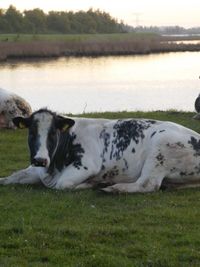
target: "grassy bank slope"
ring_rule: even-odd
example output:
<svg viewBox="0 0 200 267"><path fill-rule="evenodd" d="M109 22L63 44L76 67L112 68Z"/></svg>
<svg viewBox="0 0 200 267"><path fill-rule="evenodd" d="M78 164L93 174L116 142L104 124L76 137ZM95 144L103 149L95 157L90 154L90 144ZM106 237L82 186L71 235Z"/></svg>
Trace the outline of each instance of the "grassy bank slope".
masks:
<svg viewBox="0 0 200 267"><path fill-rule="evenodd" d="M120 195L106 195L101 192L90 190L74 192L62 192L48 189L41 186L16 186L0 186L0 266L38 266L65 266L100 267L167 266L171 267L184 266L200 266L200 255L199 251L200 241L200 214L199 210L200 188L177 191L167 191L150 194ZM15 131L3 130L0 134L0 156L1 176L8 175L13 171L28 165L28 151L26 145L26 130L19 130ZM193 113L176 112L170 111L168 112L150 112L146 113L138 112L91 114L86 116L91 117L122 118L135 117L142 117L174 121L189 127L200 132L199 122L191 119Z"/></svg>
<svg viewBox="0 0 200 267"><path fill-rule="evenodd" d="M13 35L15 34L0 35L0 60L5 60L9 58L39 57L48 57L71 56L89 56L112 55L122 55L143 54L176 51L200 51L200 44L178 44L167 41L166 37L163 38L155 34L143 33L125 33L123 34L93 34L71 35L29 35L21 34Z"/></svg>

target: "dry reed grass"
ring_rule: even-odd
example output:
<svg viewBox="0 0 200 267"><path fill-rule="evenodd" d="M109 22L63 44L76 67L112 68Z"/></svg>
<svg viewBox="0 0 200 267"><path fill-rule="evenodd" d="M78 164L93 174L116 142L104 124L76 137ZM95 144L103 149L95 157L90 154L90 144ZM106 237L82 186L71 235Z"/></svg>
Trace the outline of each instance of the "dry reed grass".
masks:
<svg viewBox="0 0 200 267"><path fill-rule="evenodd" d="M200 44L193 44L173 43L165 41L163 42L162 38L135 38L137 39L102 40L98 40L92 39L67 42L67 41L41 41L22 42L24 41L16 42L0 42L0 60L5 60L11 58L22 58L45 57L73 56L90 56L113 55L123 55L144 54L165 52L188 51L200 51Z"/></svg>

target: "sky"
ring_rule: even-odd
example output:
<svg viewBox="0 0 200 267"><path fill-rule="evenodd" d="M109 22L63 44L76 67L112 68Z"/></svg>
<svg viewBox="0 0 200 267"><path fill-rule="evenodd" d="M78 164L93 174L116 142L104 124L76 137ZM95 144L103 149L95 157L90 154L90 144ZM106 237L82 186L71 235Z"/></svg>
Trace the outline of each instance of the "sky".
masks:
<svg viewBox="0 0 200 267"><path fill-rule="evenodd" d="M18 10L22 11L26 9L40 8L47 12L51 10L59 11L62 10L67 11L71 10L75 11L82 10L87 10L90 8L99 9L108 12L112 16L119 20L123 20L123 22L133 26L140 26L138 25L147 26L173 26L178 25L187 28L192 27L196 27L200 26L200 0L169 0L165 1L157 0L29 0L25 1L19 0L0 0L0 8L8 9L9 5L14 5Z"/></svg>

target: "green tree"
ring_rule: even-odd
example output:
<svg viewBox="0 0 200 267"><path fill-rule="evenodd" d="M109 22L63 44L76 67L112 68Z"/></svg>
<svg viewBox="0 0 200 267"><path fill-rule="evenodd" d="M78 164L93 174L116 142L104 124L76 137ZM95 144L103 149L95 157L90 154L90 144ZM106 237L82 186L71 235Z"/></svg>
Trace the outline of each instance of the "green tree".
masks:
<svg viewBox="0 0 200 267"><path fill-rule="evenodd" d="M29 10L24 11L24 17L26 24L33 32L34 33L45 33L46 31L46 16L44 12L40 9L36 8L37 9Z"/></svg>
<svg viewBox="0 0 200 267"><path fill-rule="evenodd" d="M96 31L96 24L94 19L90 14L90 13L82 11L80 11L75 14L75 18L76 24L75 23L76 28L76 32L85 33L95 33Z"/></svg>
<svg viewBox="0 0 200 267"><path fill-rule="evenodd" d="M22 15L14 6L10 5L8 9L6 11L4 17L3 15L4 22L3 20L3 25L8 27L8 31L15 33L15 32L19 33L23 31L23 17Z"/></svg>
<svg viewBox="0 0 200 267"><path fill-rule="evenodd" d="M43 10L37 8L32 10L26 10L21 14L15 7L11 5L6 11L0 9L0 33L53 33L106 33L123 32L124 26L122 23L119 23L113 18L108 13L97 10L89 9L86 13L85 11L73 12L61 12L51 11L47 14L44 13Z"/></svg>
<svg viewBox="0 0 200 267"><path fill-rule="evenodd" d="M47 17L47 28L49 32L67 33L70 33L71 29L70 22L68 16L69 15L65 12L60 12L50 11Z"/></svg>

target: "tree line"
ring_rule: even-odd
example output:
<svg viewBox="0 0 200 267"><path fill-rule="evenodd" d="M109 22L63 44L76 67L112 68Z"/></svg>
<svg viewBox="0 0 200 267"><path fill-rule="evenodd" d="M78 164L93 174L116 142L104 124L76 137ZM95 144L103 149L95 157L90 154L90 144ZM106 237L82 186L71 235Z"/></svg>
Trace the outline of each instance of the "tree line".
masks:
<svg viewBox="0 0 200 267"><path fill-rule="evenodd" d="M129 31L132 32L151 32L157 33L163 35L181 35L186 34L191 35L200 34L200 27L196 27L188 28L187 29L183 27L177 26L162 26L164 27L153 26L147 27L143 26L140 26L136 27L129 27Z"/></svg>
<svg viewBox="0 0 200 267"><path fill-rule="evenodd" d="M21 33L34 34L41 33L59 33L64 34L87 33L118 33L125 32L125 26L123 22L119 22L109 14L103 11L90 9L87 11L80 11L76 12L70 11L52 11L45 13L42 9L37 8L30 10L25 10L21 12L11 5L7 10L0 9L0 33Z"/></svg>

